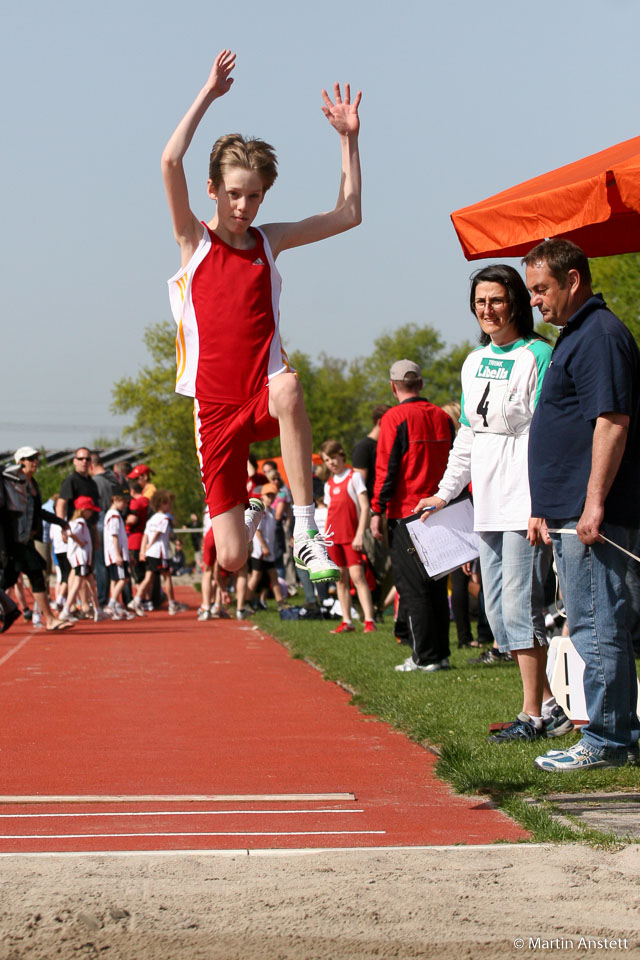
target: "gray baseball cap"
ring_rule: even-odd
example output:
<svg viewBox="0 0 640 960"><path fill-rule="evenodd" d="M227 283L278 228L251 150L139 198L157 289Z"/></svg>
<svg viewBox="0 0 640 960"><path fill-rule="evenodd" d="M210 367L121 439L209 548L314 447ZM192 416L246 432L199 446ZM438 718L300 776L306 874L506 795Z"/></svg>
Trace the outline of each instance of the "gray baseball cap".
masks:
<svg viewBox="0 0 640 960"><path fill-rule="evenodd" d="M390 379L394 381L414 381L417 379L422 379L420 367L416 363L406 359L396 361L391 367L390 372Z"/></svg>

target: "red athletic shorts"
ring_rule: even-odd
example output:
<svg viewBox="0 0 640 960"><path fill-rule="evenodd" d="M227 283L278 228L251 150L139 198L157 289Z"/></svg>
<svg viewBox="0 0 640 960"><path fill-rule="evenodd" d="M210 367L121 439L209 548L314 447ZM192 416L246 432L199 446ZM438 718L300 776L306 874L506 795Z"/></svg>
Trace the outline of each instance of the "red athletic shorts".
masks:
<svg viewBox="0 0 640 960"><path fill-rule="evenodd" d="M363 564L364 560L363 554L354 550L350 543L338 544L335 543L327 548L330 559L340 567L358 566Z"/></svg>
<svg viewBox="0 0 640 960"><path fill-rule="evenodd" d="M194 413L196 443L206 501L211 517L224 513L239 504L248 504L247 485L247 462L251 443L271 439L279 435L279 422L270 416L268 408L269 392L266 385L261 391L242 405L211 403L195 400Z"/></svg>

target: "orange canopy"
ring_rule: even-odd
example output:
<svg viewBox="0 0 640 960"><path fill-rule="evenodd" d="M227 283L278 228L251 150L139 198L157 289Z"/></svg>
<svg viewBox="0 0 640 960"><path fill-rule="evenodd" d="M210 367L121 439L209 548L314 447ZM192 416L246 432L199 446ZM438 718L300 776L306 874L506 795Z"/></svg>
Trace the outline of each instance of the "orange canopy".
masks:
<svg viewBox="0 0 640 960"><path fill-rule="evenodd" d="M591 257L640 251L640 137L636 137L506 190L483 201L453 212L451 217L466 258L470 260L483 258L524 256L536 243L548 238L561 236L575 242Z"/></svg>

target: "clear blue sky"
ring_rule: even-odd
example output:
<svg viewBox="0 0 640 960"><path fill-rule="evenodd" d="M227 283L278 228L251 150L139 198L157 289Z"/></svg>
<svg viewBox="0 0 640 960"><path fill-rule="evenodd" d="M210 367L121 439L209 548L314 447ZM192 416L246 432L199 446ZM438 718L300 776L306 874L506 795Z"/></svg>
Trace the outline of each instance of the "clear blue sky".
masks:
<svg viewBox="0 0 640 960"><path fill-rule="evenodd" d="M640 34L640 6L633 0L540 0L536 3L406 0L354 0L344 6L293 2L181 3L112 0L108 5L27 0L3 15L2 108L4 190L2 223L3 309L0 447L89 443L98 435L118 436L122 423L109 413L112 382L147 362L141 336L146 325L170 317L166 281L179 264L162 189L158 160L165 142L205 79L215 54L224 46L237 51L236 81L228 96L216 102L202 124L186 159L193 208L204 220L213 213L205 191L209 146L220 133L235 131L262 136L277 147L281 176L266 198L259 220L295 219L333 207L339 183L339 141L320 111L320 90L338 80L363 89L361 147L364 184L363 225L347 235L283 254L282 329L287 348L352 358L369 353L374 337L404 322L431 323L449 344L474 336L474 323L466 306L470 265L463 258L448 213L532 176L639 134L640 94L637 42Z"/></svg>

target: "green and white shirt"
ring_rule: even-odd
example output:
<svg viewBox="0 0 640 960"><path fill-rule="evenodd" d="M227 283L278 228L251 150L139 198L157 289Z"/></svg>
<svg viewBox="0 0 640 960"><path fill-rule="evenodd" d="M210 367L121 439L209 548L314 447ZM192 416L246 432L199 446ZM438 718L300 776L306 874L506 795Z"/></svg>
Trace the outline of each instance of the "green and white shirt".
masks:
<svg viewBox="0 0 640 960"><path fill-rule="evenodd" d="M526 530L531 508L528 475L528 448L529 428L540 393L542 382L551 357L552 347L540 339L519 340L501 347L490 344L474 351L466 358L461 372L462 390L460 427L436 496L448 502L460 494L471 481L473 487L475 530L482 531Z"/></svg>

